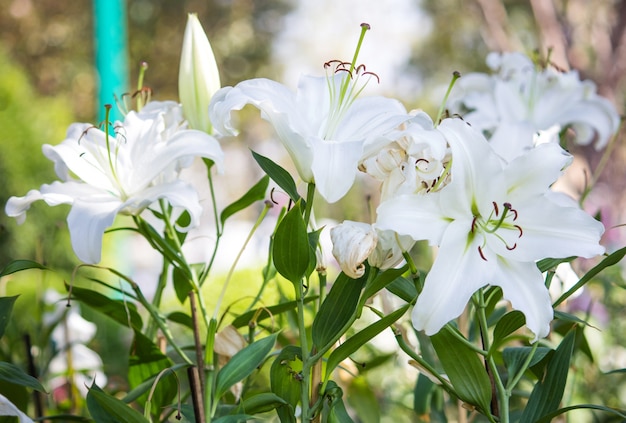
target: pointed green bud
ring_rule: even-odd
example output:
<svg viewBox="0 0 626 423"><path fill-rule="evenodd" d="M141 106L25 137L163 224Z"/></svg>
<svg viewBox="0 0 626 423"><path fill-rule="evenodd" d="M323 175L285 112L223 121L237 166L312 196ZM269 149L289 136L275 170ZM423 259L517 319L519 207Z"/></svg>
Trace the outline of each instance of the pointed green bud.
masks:
<svg viewBox="0 0 626 423"><path fill-rule="evenodd" d="M211 97L220 87L220 81L218 69L210 43L200 23L196 14L189 14L184 36L179 73L179 95L184 114L191 128L211 133L211 125L208 114L208 108Z"/></svg>

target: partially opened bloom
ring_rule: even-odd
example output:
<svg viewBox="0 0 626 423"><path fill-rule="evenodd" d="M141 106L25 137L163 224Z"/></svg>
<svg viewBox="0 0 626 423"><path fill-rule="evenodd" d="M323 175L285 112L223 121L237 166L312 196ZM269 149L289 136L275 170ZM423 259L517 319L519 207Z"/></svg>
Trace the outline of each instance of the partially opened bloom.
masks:
<svg viewBox="0 0 626 423"><path fill-rule="evenodd" d="M210 118L216 131L224 135L237 133L231 121L231 111L240 110L248 103L262 111L261 116L272 124L279 138L293 161L300 176L306 182L314 182L321 195L330 203L335 202L344 196L354 183L359 162L363 155L365 144L394 129L401 123L409 119L405 109L398 101L382 97L357 97L363 87L358 78L371 75L360 75L364 68L360 67L350 73L345 69L327 77L302 76L300 80L297 92L293 92L283 85L269 79L254 79L241 82L234 87L226 87L217 92L210 103Z"/></svg>
<svg viewBox="0 0 626 423"><path fill-rule="evenodd" d="M34 201L43 200L50 205L68 204L72 206L67 219L73 248L79 259L86 263L94 264L100 262L103 234L105 229L111 226L118 213L137 215L159 199L166 199L171 206L187 210L191 217L190 227L197 225L202 210L195 189L177 177L182 168L190 165L194 157L199 156L211 159L220 167L223 160L223 153L217 141L204 132L185 129L179 104L169 102L153 102L144 107L140 113L130 112L123 123L116 123L113 129L104 131L89 124L73 124L69 127L66 138L60 145L43 145L43 154L55 163L55 171L61 180L41 186L40 190L30 190L25 197L11 197L7 203L5 210L8 215L17 218L19 224L24 221L26 212Z"/></svg>
<svg viewBox="0 0 626 423"><path fill-rule="evenodd" d="M398 196L381 204L378 209L377 227L408 235L417 240L428 240L430 244L439 246L439 252L415 305L412 316L414 326L430 335L461 313L474 292L486 285L499 286L514 308L523 312L529 329L538 337L547 336L553 315L550 298L536 261L547 257L560 258L572 256L593 257L605 251L598 242L605 228L562 194L552 192L549 188L572 158L556 144L543 144L505 165L482 135L460 119L446 119L438 127L450 146L452 155L451 182L435 193Z"/></svg>
<svg viewBox="0 0 626 423"><path fill-rule="evenodd" d="M511 160L532 147L545 130L555 134L568 126L574 130L576 143L588 144L595 140L596 149L603 148L619 127L619 117L613 105L606 99L598 95L594 83L588 80L582 81L576 71L563 72L551 66L539 67L522 53L491 53L486 61L495 74L490 75L478 73L466 74L455 85L456 99L450 103L451 112L462 112L467 109L464 119L487 135L496 151L507 160ZM551 139L558 141L558 136Z"/></svg>
<svg viewBox="0 0 626 423"><path fill-rule="evenodd" d="M332 253L344 273L351 278L357 279L363 276L365 272L365 267L364 263L377 246L378 237L376 232L371 225L361 222L345 221L331 229L330 234L333 245Z"/></svg>
<svg viewBox="0 0 626 423"><path fill-rule="evenodd" d="M221 87L219 73L212 48L196 14L189 14L183 40L179 73L179 95L183 108L184 114L191 128L200 130L210 133L211 125L208 114L208 109L211 97Z"/></svg>

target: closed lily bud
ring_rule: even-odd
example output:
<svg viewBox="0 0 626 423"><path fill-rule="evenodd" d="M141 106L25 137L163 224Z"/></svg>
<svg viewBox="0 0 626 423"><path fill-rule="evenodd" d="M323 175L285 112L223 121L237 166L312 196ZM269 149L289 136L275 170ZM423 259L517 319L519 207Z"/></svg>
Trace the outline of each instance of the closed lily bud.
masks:
<svg viewBox="0 0 626 423"><path fill-rule="evenodd" d="M179 72L179 96L183 109L184 114L191 128L210 133L211 127L208 112L209 103L213 95L220 87L220 81L218 69L210 43L200 23L196 14L189 14L184 36Z"/></svg>
<svg viewBox="0 0 626 423"><path fill-rule="evenodd" d="M343 223L331 229L331 239L333 243L333 248L332 252L339 264L343 272L348 276L354 279L357 279L364 275L365 269L364 262L376 247L378 241L378 237L376 232L371 225L359 222L345 221Z"/></svg>

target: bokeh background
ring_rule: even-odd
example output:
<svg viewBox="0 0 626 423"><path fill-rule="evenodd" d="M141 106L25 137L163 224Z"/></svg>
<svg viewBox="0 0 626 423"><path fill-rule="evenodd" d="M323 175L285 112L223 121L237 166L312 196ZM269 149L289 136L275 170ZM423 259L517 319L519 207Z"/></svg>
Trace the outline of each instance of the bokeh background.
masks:
<svg viewBox="0 0 626 423"><path fill-rule="evenodd" d="M224 86L249 78L264 77L275 79L295 88L300 73L323 74L323 62L333 59L351 59L362 21L371 24L372 30L367 34L360 61L380 77L380 84L367 86L369 93L397 97L409 108L422 108L434 116L453 72L486 71L485 58L489 51L551 51L551 61L562 69L578 69L582 79L594 80L600 94L612 101L619 113L624 113L626 94L626 1L622 0L274 0L127 0L119 24L127 30L128 93L135 87L140 62L149 63L145 84L152 89L154 100L177 99L178 65L187 12L197 13L212 44ZM0 206L9 198L56 179L51 164L41 153L41 144L62 142L67 125L76 121L97 123L103 106L98 102L99 76L95 63L95 4L87 0L0 0ZM625 408L626 380L624 373L602 374L626 366L626 296L621 268L614 268L592 282L576 310L598 326L588 329L594 342L589 356L579 356L569 395L574 399ZM21 228L0 212L0 267L16 258L28 258L53 265L64 277L77 263L71 251L65 221L68 208L35 205ZM626 149L621 135L586 206L593 213L600 213L608 226L604 242L610 252L626 244L626 200ZM382 397L383 384L368 380L366 390L378 403L378 415L399 417L401 422L416 419L406 411L412 387L400 387L398 393ZM108 361L119 347L114 335L101 334L96 345L114 382L125 365ZM245 171L250 166L234 164L227 174L240 176L223 183L241 182L241 186L223 191L243 192L261 173ZM354 206L357 192L327 213L358 220L362 208ZM37 330L37 312L23 307L13 337L21 331ZM578 147L572 152L592 171L603 157L591 147ZM19 292L38 298L23 281L0 283L0 294ZM228 147L242 161L249 160L244 151L250 146L241 140ZM579 413L570 421L602 421L603 416ZM17 346L0 344L0 355L15 356ZM582 191L586 180L580 177L572 189ZM248 134L252 145L266 135ZM362 416L362 421L377 421Z"/></svg>

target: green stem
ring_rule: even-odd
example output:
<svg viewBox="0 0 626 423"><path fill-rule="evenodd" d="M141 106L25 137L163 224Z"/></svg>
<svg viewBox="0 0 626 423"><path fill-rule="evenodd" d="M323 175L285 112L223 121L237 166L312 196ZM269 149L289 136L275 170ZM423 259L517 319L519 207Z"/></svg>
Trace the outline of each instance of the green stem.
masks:
<svg viewBox="0 0 626 423"><path fill-rule="evenodd" d="M453 76L446 93L438 111L436 118L434 121L434 126L436 127L439 123L445 109L445 106L447 102L448 98L455 83L461 76L459 72L455 71L454 73L453 71Z"/></svg>
<svg viewBox="0 0 626 423"><path fill-rule="evenodd" d="M532 346L532 348L530 352L516 375L507 382L506 391L507 396L510 397L514 388L521 379L528 368L529 367L535 353L536 353L539 343L540 342L535 342Z"/></svg>
<svg viewBox="0 0 626 423"><path fill-rule="evenodd" d="M297 305L299 333L301 348L303 366L302 371L302 387L301 392L302 422L305 422L309 417L309 411L310 371L315 361L311 360L306 332L306 327L304 317L304 298L303 283L298 283L300 284L294 285Z"/></svg>
<svg viewBox="0 0 626 423"><path fill-rule="evenodd" d="M168 274L170 263L163 257L162 269L159 278L155 292L152 302L153 308L154 306L157 310L160 306L162 296L167 283ZM146 335L149 339L153 339L156 334L157 326L153 319L149 321L146 331Z"/></svg>
<svg viewBox="0 0 626 423"><path fill-rule="evenodd" d="M486 359L486 363L495 386L496 393L499 400L499 418L501 423L509 423L509 397L503 383L494 360L493 355L487 355ZM487 318L485 310L486 306L483 289L480 289L474 296L474 301L476 305L476 312L483 340L483 349L489 352L491 343L489 337ZM490 413L487 417L493 421L493 418Z"/></svg>
<svg viewBox="0 0 626 423"><path fill-rule="evenodd" d="M205 163L207 166L208 180L210 189L211 199L214 217L215 221L216 239L214 247L212 252L211 257L208 263L203 270L199 282L201 287L203 285L215 260L218 249L219 243L223 233L223 228L220 221L219 216L217 209L217 204L215 196L215 193L211 171L212 163L205 159Z"/></svg>
<svg viewBox="0 0 626 423"><path fill-rule="evenodd" d="M307 185L307 193L306 206L304 216L304 220L306 227L308 227L310 222L310 217L312 212L315 190L315 183L312 182Z"/></svg>

